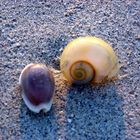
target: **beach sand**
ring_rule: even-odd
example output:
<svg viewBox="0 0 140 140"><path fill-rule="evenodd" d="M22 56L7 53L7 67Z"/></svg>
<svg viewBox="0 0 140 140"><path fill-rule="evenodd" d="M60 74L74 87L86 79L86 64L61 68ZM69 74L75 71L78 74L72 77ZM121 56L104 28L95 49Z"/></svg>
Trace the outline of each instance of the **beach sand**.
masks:
<svg viewBox="0 0 140 140"><path fill-rule="evenodd" d="M140 0L134 0L131 1L127 0L80 0L47 0L1 0L0 3L0 140L110 140L140 140L140 11ZM114 49L119 60L120 66L119 76L118 80L101 85L90 85L90 84L79 86L71 85L64 79L62 75L54 71L55 81L56 87L53 104L51 110L46 114L42 112L38 114L32 113L26 106L21 97L21 90L18 81L20 73L25 66L30 63L43 63L59 71L59 58L65 46L74 39L80 36L85 36L89 35L99 37L107 41Z"/></svg>

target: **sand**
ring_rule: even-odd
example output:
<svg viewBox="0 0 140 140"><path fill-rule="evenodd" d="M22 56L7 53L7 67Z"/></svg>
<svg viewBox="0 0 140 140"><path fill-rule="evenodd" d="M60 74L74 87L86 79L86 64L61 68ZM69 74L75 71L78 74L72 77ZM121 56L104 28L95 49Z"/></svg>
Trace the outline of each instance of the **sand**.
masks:
<svg viewBox="0 0 140 140"><path fill-rule="evenodd" d="M0 3L0 140L110 140L139 140L140 138L140 8L140 0L92 0L84 1L76 0L19 0L1 0ZM18 83L19 76L22 69L29 63L43 63L58 70L59 70L59 57L63 49L67 43L80 36L86 36L88 35L99 37L107 41L113 48L118 56L120 65L119 78L118 80L101 85L88 85L90 84L79 86L71 85L65 80L61 74L54 73L56 88L53 104L51 111L46 114L42 112L38 114L30 112L23 101L21 95L21 90Z"/></svg>

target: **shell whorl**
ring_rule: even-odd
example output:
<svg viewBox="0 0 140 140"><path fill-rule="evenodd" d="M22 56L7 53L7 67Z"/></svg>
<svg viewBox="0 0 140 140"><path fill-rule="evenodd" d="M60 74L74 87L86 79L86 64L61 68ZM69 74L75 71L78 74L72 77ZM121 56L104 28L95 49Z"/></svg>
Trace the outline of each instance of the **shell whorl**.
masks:
<svg viewBox="0 0 140 140"><path fill-rule="evenodd" d="M72 65L70 69L70 73L73 83L80 84L84 84L89 82L93 80L95 76L95 71L92 65L89 63L85 61L78 61L73 64Z"/></svg>

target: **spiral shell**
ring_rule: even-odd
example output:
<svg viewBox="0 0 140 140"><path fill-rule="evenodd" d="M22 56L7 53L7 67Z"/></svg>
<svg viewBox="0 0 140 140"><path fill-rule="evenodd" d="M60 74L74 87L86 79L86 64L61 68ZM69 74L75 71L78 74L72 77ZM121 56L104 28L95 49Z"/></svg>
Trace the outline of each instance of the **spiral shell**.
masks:
<svg viewBox="0 0 140 140"><path fill-rule="evenodd" d="M100 83L106 80L110 79L116 76L118 72L119 68L118 65L118 61L117 56L116 56L114 51L110 45L101 39L96 37L79 37L68 44L65 48L61 56L60 61L60 68L65 77L70 83L83 84L90 82L93 83Z"/></svg>
<svg viewBox="0 0 140 140"><path fill-rule="evenodd" d="M52 103L52 100L54 92L54 80L53 76L49 70L45 65L41 64L29 64L23 69L20 75L19 82L22 88L22 97L25 103L30 110L37 113L41 111L42 110L45 112L49 111L51 107Z"/></svg>

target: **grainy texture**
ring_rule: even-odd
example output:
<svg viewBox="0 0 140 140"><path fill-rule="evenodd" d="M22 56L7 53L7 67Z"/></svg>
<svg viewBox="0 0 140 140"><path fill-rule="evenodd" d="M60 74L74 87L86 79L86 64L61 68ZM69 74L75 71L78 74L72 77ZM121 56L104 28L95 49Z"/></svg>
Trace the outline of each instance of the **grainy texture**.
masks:
<svg viewBox="0 0 140 140"><path fill-rule="evenodd" d="M106 139L114 140L123 139L130 140L140 140L140 38L140 0L87 0L63 0L59 1L53 0L0 0L0 140L95 140ZM77 37L88 35L94 35L108 41L113 47L119 59L121 66L120 73L123 77L114 82L106 83L105 85L95 86L88 85L82 86L70 86L63 78L60 74L55 74L56 90L52 110L47 114L42 113L38 114L35 114L29 111L21 98L20 89L18 83L18 79L21 71L28 63L43 63L48 64L56 69L59 69L59 57L63 49L68 42Z"/></svg>

